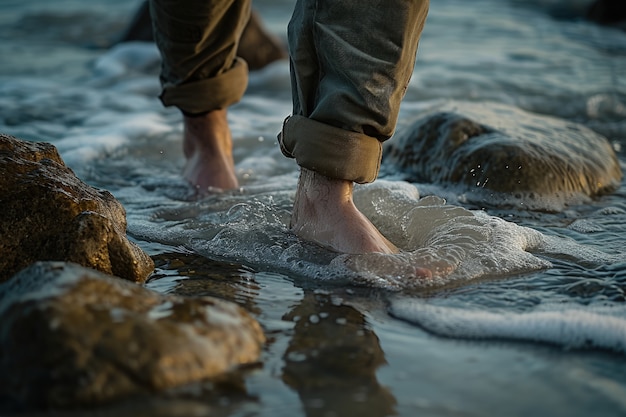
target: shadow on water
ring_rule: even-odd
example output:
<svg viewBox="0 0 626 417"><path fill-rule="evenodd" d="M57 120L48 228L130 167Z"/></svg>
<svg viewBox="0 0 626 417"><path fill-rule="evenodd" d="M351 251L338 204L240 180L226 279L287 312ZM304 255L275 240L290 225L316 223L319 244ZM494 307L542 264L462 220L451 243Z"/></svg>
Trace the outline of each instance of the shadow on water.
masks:
<svg viewBox="0 0 626 417"><path fill-rule="evenodd" d="M332 415L341 415L381 416L393 414L396 401L392 393L380 384L376 375L377 368L387 363L377 336L369 326L365 317L353 307L336 302L329 294L317 293L307 290L302 301L284 316L284 320L295 321L294 333L284 356L285 365L283 369L282 380L289 386L297 391L307 416L312 417Z"/></svg>

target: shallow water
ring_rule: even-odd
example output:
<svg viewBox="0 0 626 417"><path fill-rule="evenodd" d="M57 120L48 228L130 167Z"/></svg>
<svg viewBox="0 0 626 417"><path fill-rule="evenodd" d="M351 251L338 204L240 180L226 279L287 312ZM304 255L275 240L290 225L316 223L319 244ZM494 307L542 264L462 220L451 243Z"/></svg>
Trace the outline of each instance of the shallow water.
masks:
<svg viewBox="0 0 626 417"><path fill-rule="evenodd" d="M356 203L405 252L399 256L339 256L295 239L287 229L297 176L296 164L280 155L275 138L283 119L291 110L288 64L280 61L252 75L246 97L229 112L241 190L199 198L181 178L180 117L175 110L162 108L158 100L158 55L152 44L132 43L109 48L140 3L117 0L80 1L6 0L0 6L0 131L23 138L53 142L69 166L87 183L110 190L127 208L130 235L155 258L157 268L148 286L158 291L192 295L214 295L240 303L259 319L270 339L259 366L236 374L223 390L212 391L196 386L110 411L110 407L93 412L135 415L362 415L366 416L397 415L470 416L487 415L614 416L626 413L626 189L624 181L615 193L552 213L474 206L459 189L401 182L395 171L386 168L380 182L356 190ZM582 1L563 1L447 0L433 3L419 52L416 69L402 109L398 129L406 128L419 112L447 99L459 99L480 104L495 101L585 125L608 138L626 169L626 32L600 27L572 17ZM267 0L254 2L272 31L283 37L292 1ZM413 277L415 264L432 268L437 274L433 284Z"/></svg>

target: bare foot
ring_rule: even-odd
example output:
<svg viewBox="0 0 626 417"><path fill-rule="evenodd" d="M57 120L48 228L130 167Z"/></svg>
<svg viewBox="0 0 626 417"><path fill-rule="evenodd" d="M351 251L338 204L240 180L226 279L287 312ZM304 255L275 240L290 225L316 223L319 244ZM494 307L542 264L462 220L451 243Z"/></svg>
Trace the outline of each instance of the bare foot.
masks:
<svg viewBox="0 0 626 417"><path fill-rule="evenodd" d="M191 117L184 116L183 150L187 161L183 171L184 178L199 189L205 191L212 189L233 189L238 187L238 182L235 174L234 163L232 155L232 139L227 120L227 112L225 109L212 111L203 116Z"/></svg>
<svg viewBox="0 0 626 417"><path fill-rule="evenodd" d="M352 199L353 183L349 181L331 179L306 169L302 168L298 184L291 221L291 228L296 235L305 240L311 241L338 252L352 254L358 254L378 252L383 253L397 253L398 249L381 234L376 228L355 206Z"/></svg>

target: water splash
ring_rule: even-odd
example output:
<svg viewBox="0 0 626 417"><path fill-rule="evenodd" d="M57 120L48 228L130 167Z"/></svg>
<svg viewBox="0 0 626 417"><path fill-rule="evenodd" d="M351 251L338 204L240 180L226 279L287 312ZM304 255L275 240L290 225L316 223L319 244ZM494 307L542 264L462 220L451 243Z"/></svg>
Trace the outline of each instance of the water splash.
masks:
<svg viewBox="0 0 626 417"><path fill-rule="evenodd" d="M254 187L244 188L241 192L212 196L196 202L169 202L154 210L133 208L129 214L130 232L139 238L175 246L180 245L211 258L220 258L237 261L254 267L343 284L355 284L394 290L403 290L444 285L491 276L503 276L550 267L550 262L529 252L538 249L543 242L543 234L483 213L445 204L445 200L435 197L419 198L415 187L405 182L379 181L371 185L356 187L355 203L390 240L403 250L398 254L339 255L310 243L301 241L290 232L288 227L294 192L290 185L281 189L254 193ZM433 273L433 280L425 280L416 268L429 268Z"/></svg>

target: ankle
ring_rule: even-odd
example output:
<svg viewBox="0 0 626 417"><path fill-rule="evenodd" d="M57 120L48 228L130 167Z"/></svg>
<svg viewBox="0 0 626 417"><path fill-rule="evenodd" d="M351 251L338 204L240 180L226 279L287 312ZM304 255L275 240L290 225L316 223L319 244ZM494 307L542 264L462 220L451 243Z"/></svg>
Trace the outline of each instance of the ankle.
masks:
<svg viewBox="0 0 626 417"><path fill-rule="evenodd" d="M313 233L315 229L332 229L339 226L336 222L348 217L355 215L357 211L352 200L353 183L351 181L339 180L326 177L313 171L302 168L295 197L290 227L297 234L305 230L311 229L308 233Z"/></svg>
<svg viewBox="0 0 626 417"><path fill-rule="evenodd" d="M182 175L193 185L204 191L211 189L233 189L239 186L236 177L232 149L232 138L228 123L226 110L216 110L202 115L192 116L184 116L183 121L184 126L183 149L186 160Z"/></svg>
<svg viewBox="0 0 626 417"><path fill-rule="evenodd" d="M332 179L302 168L295 199L291 222L291 231L304 240L310 241L337 252L355 254L378 252L385 253L394 253L398 251L355 206L352 199L353 183L348 181Z"/></svg>
<svg viewBox="0 0 626 417"><path fill-rule="evenodd" d="M353 182L345 180L334 179L327 177L302 167L298 183L297 196L303 200L303 202L317 206L336 206L352 202Z"/></svg>
<svg viewBox="0 0 626 417"><path fill-rule="evenodd" d="M190 116L184 115L183 120L184 131L183 140L183 150L188 158L196 151L201 149L216 152L232 154L232 140L228 123L226 109L217 109L201 115Z"/></svg>

